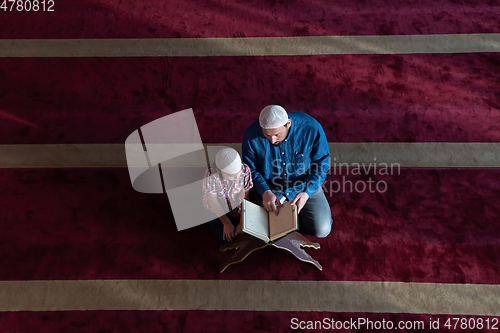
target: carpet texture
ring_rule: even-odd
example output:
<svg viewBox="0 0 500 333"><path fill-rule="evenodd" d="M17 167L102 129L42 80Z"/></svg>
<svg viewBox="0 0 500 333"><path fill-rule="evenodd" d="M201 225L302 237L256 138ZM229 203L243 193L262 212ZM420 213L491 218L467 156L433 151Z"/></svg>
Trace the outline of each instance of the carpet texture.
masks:
<svg viewBox="0 0 500 333"><path fill-rule="evenodd" d="M279 104L289 111L307 112L321 123L330 142L498 142L500 138L500 93L500 55L495 53L473 54L296 56L292 57L126 58L51 58L1 59L0 74L4 80L0 87L0 144L89 143L123 143L129 134L142 125L168 114L193 107L202 140L209 143L241 142L244 130L256 119L264 105Z"/></svg>
<svg viewBox="0 0 500 333"><path fill-rule="evenodd" d="M351 313L337 313L333 314L325 312L304 313L300 312L257 312L233 311L227 312L211 311L83 311L76 312L40 312L0 313L0 327L17 332L27 332L35 330L42 333L63 332L233 332L316 332L321 331L362 332L447 331L445 324L449 319L452 329L455 324L455 319L470 321L477 321L483 318L483 329L456 329L462 332L496 332L499 326L494 317L427 315L395 314ZM308 321L322 321L326 318L331 323L330 319L342 322L348 322L349 328L352 321L372 322L371 327L368 323L356 326L351 329L341 329L333 330L326 328L322 330L291 328L300 326L306 327ZM423 322L427 329L422 330L412 329L406 330L397 328L399 324L409 327L417 327L418 322ZM375 329L378 321L382 328L383 321L394 323L394 329ZM429 330L429 322L440 320L436 327L441 330ZM486 329L486 318L490 321L490 329ZM300 325L300 320L306 323ZM459 321L457 328L461 325Z"/></svg>
<svg viewBox="0 0 500 333"><path fill-rule="evenodd" d="M330 175L325 184L334 222L331 235L325 239L309 238L321 244L322 250L308 251L325 267L323 271L296 260L291 254L267 247L219 275L218 268L232 254L219 252L208 224L177 233L166 195L150 195L133 192L126 168L50 169L30 169L0 169L0 280L189 279L343 281L387 281L437 283L499 284L500 228L500 169L442 169L404 168L397 174ZM194 109L202 140L207 143L233 143L242 141L243 132L266 104L280 104L290 111L306 112L320 121L330 142L500 142L500 55L496 53L454 54L172 58L0 58L0 144L123 143L130 133L154 119L188 108ZM500 0L351 1L303 0L204 1L179 0L138 2L55 0L53 12L1 12L0 39L259 37L500 33ZM293 318L301 320L358 320L424 321L428 329L430 320L441 320L435 331L449 331L445 321L456 317L469 321L479 317L415 314L406 314L403 307L400 313L213 311L94 311L0 312L0 332L290 332ZM352 190L338 191L338 184L370 181L387 183L386 190L373 193ZM463 331L498 331L498 318L490 318L491 329L459 329ZM367 332L374 329L352 328L338 331ZM409 327L389 331L412 331Z"/></svg>
<svg viewBox="0 0 500 333"><path fill-rule="evenodd" d="M69 0L63 2L55 1L54 12L14 12L4 17L6 29L0 29L0 38L187 38L210 37L252 37L330 35L400 35L419 34L484 33L500 32L498 20L500 13L500 2L496 0L476 0L472 1L456 0L368 1L362 0L358 1L298 0L289 1L271 0L238 1L218 0L199 2L189 0L149 1L145 3L127 0L116 3L112 1L85 1Z"/></svg>
<svg viewBox="0 0 500 333"><path fill-rule="evenodd" d="M361 176L330 175L325 184L334 222L330 236L324 239L309 237L323 247L318 251L308 250L324 267L322 273L311 265L299 262L288 253L269 247L253 254L242 263L228 268L226 272L218 274L219 266L232 255L228 252L220 253L208 224L180 232L176 230L166 195L148 195L132 191L126 169L5 169L0 171L0 178L4 188L0 195L2 209L0 239L3 250L0 265L10 269L0 270L0 280L101 279L208 279L385 281L499 284L499 235L500 184L491 180L500 177L500 170L493 169L401 169L400 175L381 175L372 173ZM388 185L385 193L357 193L356 186L360 190L370 179L376 182L383 181ZM345 184L345 193L336 193ZM348 181L354 183L352 192Z"/></svg>

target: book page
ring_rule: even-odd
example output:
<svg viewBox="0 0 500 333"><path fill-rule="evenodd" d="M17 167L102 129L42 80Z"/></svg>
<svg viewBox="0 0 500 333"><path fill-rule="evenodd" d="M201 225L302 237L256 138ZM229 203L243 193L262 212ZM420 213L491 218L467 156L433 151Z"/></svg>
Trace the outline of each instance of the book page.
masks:
<svg viewBox="0 0 500 333"><path fill-rule="evenodd" d="M243 231L268 242L269 241L268 232L269 225L268 220L268 212L263 208L246 200L244 200L242 208L243 208Z"/></svg>
<svg viewBox="0 0 500 333"><path fill-rule="evenodd" d="M294 211L298 208L295 205L291 206L290 202L285 202L280 210L277 217L274 212L269 212L269 221L270 225L269 238L272 240L282 237L298 228L297 213ZM292 209L295 208L295 210Z"/></svg>

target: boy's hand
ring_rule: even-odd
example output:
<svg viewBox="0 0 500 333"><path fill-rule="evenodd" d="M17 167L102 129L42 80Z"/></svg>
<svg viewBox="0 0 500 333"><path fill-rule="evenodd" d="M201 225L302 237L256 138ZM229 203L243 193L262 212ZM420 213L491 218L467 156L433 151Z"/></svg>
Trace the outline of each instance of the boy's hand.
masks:
<svg viewBox="0 0 500 333"><path fill-rule="evenodd" d="M236 230L236 235L239 235L243 233L242 230L242 224L241 222L237 225Z"/></svg>
<svg viewBox="0 0 500 333"><path fill-rule="evenodd" d="M233 238L236 236L235 233L235 227L230 223L224 225L223 234L223 239L229 241L227 242L232 242Z"/></svg>

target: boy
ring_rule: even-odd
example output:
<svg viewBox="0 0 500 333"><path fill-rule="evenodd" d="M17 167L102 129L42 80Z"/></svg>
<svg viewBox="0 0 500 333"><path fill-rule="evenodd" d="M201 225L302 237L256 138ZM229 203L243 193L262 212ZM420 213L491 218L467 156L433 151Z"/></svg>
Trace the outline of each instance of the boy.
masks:
<svg viewBox="0 0 500 333"><path fill-rule="evenodd" d="M219 244L222 245L232 242L237 235L242 232L242 224L241 203L243 199L249 199L249 191L253 186L252 178L249 167L243 163L237 151L231 148L224 148L217 153L215 159L215 165L209 167L205 173L203 188L203 202L205 207L216 214L217 218L209 222L213 232Z"/></svg>

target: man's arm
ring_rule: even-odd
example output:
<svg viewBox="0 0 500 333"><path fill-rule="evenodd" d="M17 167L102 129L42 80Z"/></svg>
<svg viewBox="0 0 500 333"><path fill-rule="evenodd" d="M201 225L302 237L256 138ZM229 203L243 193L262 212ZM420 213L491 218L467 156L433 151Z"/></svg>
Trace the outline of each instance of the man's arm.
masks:
<svg viewBox="0 0 500 333"><path fill-rule="evenodd" d="M270 189L265 180L259 171L260 167L259 164L258 159L254 150L253 150L247 137L247 133L245 133L243 140L242 146L242 150L243 160L249 167L251 172L253 182L256 189L258 193L262 196L264 192L268 191Z"/></svg>
<svg viewBox="0 0 500 333"><path fill-rule="evenodd" d="M259 171L260 167L257 156L255 152L251 147L247 132L245 132L242 145L243 161L247 164L250 169L252 176L254 185L258 193L263 199L263 204L264 208L268 211L274 211L277 216L280 210L275 205L281 206L279 199L270 189L262 175Z"/></svg>
<svg viewBox="0 0 500 333"><path fill-rule="evenodd" d="M311 161L309 169L309 175L305 185L303 184L297 185L295 190L298 192L294 199L290 202L297 205L299 213L307 201L312 195L322 185L325 180L330 167L330 154L327 140L323 130L318 123L319 127L313 143L310 155Z"/></svg>
<svg viewBox="0 0 500 333"><path fill-rule="evenodd" d="M310 198L314 192L319 189L324 182L329 171L330 167L330 152L327 139L322 128L319 127L315 138L313 143L313 147L311 153L311 157L310 174L309 174L304 192L308 194Z"/></svg>

